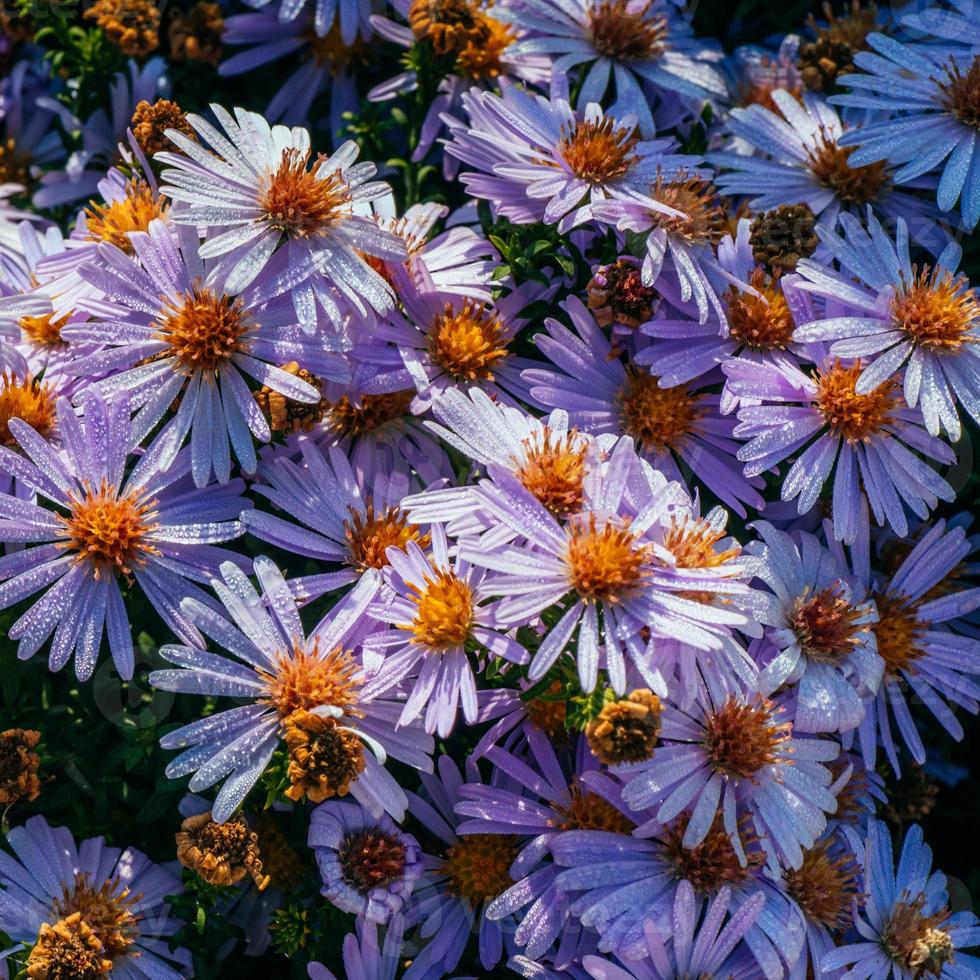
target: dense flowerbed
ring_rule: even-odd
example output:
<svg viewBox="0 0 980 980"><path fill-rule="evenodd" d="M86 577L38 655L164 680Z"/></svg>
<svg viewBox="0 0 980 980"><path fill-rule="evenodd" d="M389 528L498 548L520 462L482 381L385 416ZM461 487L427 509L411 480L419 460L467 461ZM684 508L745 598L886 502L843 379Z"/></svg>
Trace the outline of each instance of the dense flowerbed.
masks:
<svg viewBox="0 0 980 980"><path fill-rule="evenodd" d="M0 15L0 797L0 971L32 980L278 976L375 980L521 976L638 980L980 977L975 778L969 767L980 697L980 595L973 444L980 419L980 248L980 10L972 0L841 5L615 0L293 0L5 0Z"/></svg>

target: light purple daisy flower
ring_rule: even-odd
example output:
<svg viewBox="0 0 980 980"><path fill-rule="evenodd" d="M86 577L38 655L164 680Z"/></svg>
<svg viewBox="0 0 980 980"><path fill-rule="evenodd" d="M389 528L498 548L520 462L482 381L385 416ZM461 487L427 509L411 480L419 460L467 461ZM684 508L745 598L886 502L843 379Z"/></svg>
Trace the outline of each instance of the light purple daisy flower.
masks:
<svg viewBox="0 0 980 980"><path fill-rule="evenodd" d="M415 838L399 829L387 814L373 816L358 804L335 800L329 800L317 806L310 817L308 844L312 848L323 883L321 894L337 907L358 917L360 921L385 924L409 902L414 884L423 872L421 849Z"/></svg>
<svg viewBox="0 0 980 980"><path fill-rule="evenodd" d="M711 563L679 561L666 538L684 490L653 470L642 470L628 437L617 444L603 473L594 473L589 510L573 515L566 525L559 524L541 502L507 471L490 465L490 479L480 483L481 505L518 539L495 550L464 539L459 552L469 562L499 573L487 582L487 591L502 597L495 611L501 623L525 624L559 602L560 617L551 625L531 661L527 676L534 682L543 677L573 640L580 684L585 692L595 689L600 662L603 658L613 690L622 694L626 685L626 656L634 663L646 684L662 696L668 692L654 654L660 637L679 639L702 650L719 650L729 638L733 626L746 626L747 618L735 602L722 601L748 592L745 584Z"/></svg>
<svg viewBox="0 0 980 980"><path fill-rule="evenodd" d="M79 847L66 827L51 827L42 816L33 816L6 835L14 856L4 854L0 871L0 929L19 945L1 954L10 965L42 967L48 951L57 956L57 945L53 943L55 926L65 930L80 945L86 941L93 955L91 976L105 971L94 967L110 960L112 975L139 980L178 980L191 974L191 954L182 948L171 949L170 941L183 922L171 914L166 898L182 891L179 877L152 862L138 849L109 847L102 837L85 840ZM77 912L83 917L81 923L72 919ZM93 907L100 913L97 918L91 914ZM34 947L29 955L24 947Z"/></svg>
<svg viewBox="0 0 980 980"><path fill-rule="evenodd" d="M880 163L859 167L851 163L853 149L840 146L846 128L834 108L819 96L805 91L799 99L786 91L773 91L772 98L780 114L758 104L732 110L726 127L756 154L725 152L709 153L709 161L720 169L715 183L728 195L744 195L755 213L784 205L807 204L819 219L817 226L832 230L842 210L862 215L870 205L890 220L906 219L917 241L938 253L949 240L934 227L939 215L935 207L918 195L894 189L892 172Z"/></svg>
<svg viewBox="0 0 980 980"><path fill-rule="evenodd" d="M866 40L870 50L855 54L854 63L861 70L848 73L840 77L840 84L852 91L831 98L836 105L887 113L887 117L855 129L844 136L841 145L856 148L849 161L855 166L866 166L885 160L898 167L893 178L900 185L935 172L940 174L936 200L941 211L950 212L959 201L962 220L967 230L972 230L980 219L980 156L974 106L979 56L970 49L941 42L934 46L906 43L879 33L871 33Z"/></svg>
<svg viewBox="0 0 980 980"><path fill-rule="evenodd" d="M799 289L839 303L834 310L800 326L793 335L798 342L827 341L833 355L861 358L863 367L855 391L864 396L892 379L902 379L905 398L910 406L920 408L928 431L934 436L944 429L955 442L962 432L957 406L980 423L980 304L965 275L957 272L962 248L953 242L943 251L932 268L911 263L908 230L903 220L898 222L894 240L871 214L866 231L854 217L842 216L842 234L822 233L823 242L839 265L837 270L807 259L798 263Z"/></svg>
<svg viewBox="0 0 980 980"><path fill-rule="evenodd" d="M529 32L530 36L514 44L516 53L544 53L552 56L553 88L559 79L567 85L567 76L576 68L582 76L579 104L601 101L612 80L617 94L611 111L618 114L635 113L645 136L656 132L646 88L662 99L666 95L675 96L699 110L701 103L713 97L725 97L725 80L716 67L723 55L716 45L693 37L691 28L672 0L575 0L567 4L554 0L523 0L501 8L496 15Z"/></svg>
<svg viewBox="0 0 980 980"><path fill-rule="evenodd" d="M564 409L568 414L570 426L599 435L606 433L631 436L642 456L669 478L685 483L680 466L685 464L701 482L728 506L744 517L744 503L760 510L764 502L754 486L761 486L755 473L743 478L736 456L739 444L732 438L735 422L719 413L719 396L705 390L709 379L704 378L690 385L661 386L658 379L639 366L618 356L583 302L572 295L562 305L573 323L574 332L553 318L545 321L547 332L535 335L535 343L555 368L533 368L523 372L532 402L546 409Z"/></svg>
<svg viewBox="0 0 980 980"><path fill-rule="evenodd" d="M858 570L870 587L880 618L874 626L878 652L885 664L884 678L876 699L867 705L867 713L857 733L867 767L874 768L878 741L895 771L899 772L898 753L890 717L894 718L901 739L918 765L926 762L925 746L908 707L910 698L927 709L954 739L963 739L963 729L953 710L958 707L976 715L980 701L980 639L952 631L949 626L980 607L980 588L947 590L942 585L972 550L963 527L948 528L940 519L920 538L891 576L870 573L865 560Z"/></svg>
<svg viewBox="0 0 980 980"><path fill-rule="evenodd" d="M131 627L121 592L122 583L134 581L170 629L189 644L202 644L203 638L178 604L186 596L208 599L193 582L205 582L231 553L213 546L239 537L244 530L237 517L250 505L241 496L243 485L238 479L206 493L193 488L188 454L179 455L171 465L162 468L157 454L145 453L127 474L126 464L131 443L129 413L125 398L107 404L96 396L85 400L83 418L77 417L66 398L58 401L55 413L61 451L23 421L13 418L8 425L22 452L0 446L0 469L42 498L34 502L0 494L0 541L32 546L11 551L0 560L0 607L6 608L43 589L45 594L11 625L8 636L19 641L18 656L24 660L37 652L53 633L49 657L51 670L63 668L74 652L76 676L84 680L93 675L104 633L117 670L126 681L133 676L134 660Z"/></svg>
<svg viewBox="0 0 980 980"><path fill-rule="evenodd" d="M582 965L593 980L672 980L685 977L724 977L728 980L752 980L758 976L759 965L751 955L739 955L739 944L758 919L766 903L766 895L760 891L743 903L733 915L728 916L732 892L726 887L721 889L706 903L702 903L689 882L683 879L677 886L669 921L669 932L666 938L652 921L645 923L643 931L645 943L641 958L620 959L621 967L595 955L584 956Z"/></svg>
<svg viewBox="0 0 980 980"><path fill-rule="evenodd" d="M800 867L804 849L812 846L826 827L826 814L835 812L836 802L830 790L832 775L825 763L835 760L840 747L833 741L797 736L783 706L759 695L731 695L720 705L706 699L683 711L668 702L661 717L661 741L650 761L615 767L626 781L622 798L634 809L655 808L652 824L669 822L685 811L691 811L681 840L684 848L694 848L705 840L719 815L741 861L746 857L737 829L739 818L748 813L772 866Z"/></svg>
<svg viewBox="0 0 980 980"><path fill-rule="evenodd" d="M855 922L858 938L825 954L820 967L827 971L849 966L846 978L863 976L897 980L914 980L927 974L947 980L970 980L980 974L980 959L966 954L961 949L976 946L980 940L980 924L972 911L950 912L945 875L938 871L931 872L932 851L924 842L921 828L914 824L906 834L897 867L894 863L891 835L883 822L873 821L866 843L863 907Z"/></svg>
<svg viewBox="0 0 980 980"><path fill-rule="evenodd" d="M394 916L381 937L375 924L358 920L355 933L349 934L343 940L342 954L346 977L361 980L395 980L403 958L402 943L404 924L400 916ZM309 980L338 980L335 974L319 963L313 962L308 965Z"/></svg>
<svg viewBox="0 0 980 980"><path fill-rule="evenodd" d="M224 134L200 117L189 113L187 121L203 141L199 143L172 129L166 134L182 153L161 152L154 158L164 165L162 190L176 203L170 214L176 223L209 229L201 258L218 260L216 267L227 291L237 294L266 271L257 287L258 301L265 301L289 292L299 322L311 332L317 327L319 307L331 323L340 324L346 311L365 316L368 309L385 312L393 307L390 286L371 267L364 256L392 259L405 258L404 243L357 210L390 190L384 182L370 182L377 168L371 163L355 164L359 149L353 141L346 142L330 157L318 156L309 167L312 151L309 131L298 127L271 126L261 115L236 108L234 117L218 105L210 106Z"/></svg>
<svg viewBox="0 0 980 980"><path fill-rule="evenodd" d="M851 576L841 560L813 535L803 532L789 534L761 521L753 526L763 541L747 549L761 558L756 573L771 591L763 622L766 627L765 638L756 645L755 656L767 662L759 677L760 692L769 695L793 685L794 728L802 732L841 732L857 728L865 714L864 699L877 693L885 663L877 653L873 625L879 620L873 601L868 598L861 583Z"/></svg>
<svg viewBox="0 0 980 980"><path fill-rule="evenodd" d="M949 446L926 432L920 410L909 408L893 384L862 395L855 390L862 369L860 361L848 366L838 360L825 359L822 366L809 375L795 367L732 359L724 367L732 394L743 400L734 434L747 441L737 452L749 477L764 473L788 459L794 460L781 479L781 499L796 500L799 514L804 516L817 502L826 484L833 478L831 499L834 537L849 544L869 536L868 504L877 524L889 524L901 537L908 533L908 509L924 520L940 499L952 501L955 491L930 463L951 464L957 456Z"/></svg>
<svg viewBox="0 0 980 980"><path fill-rule="evenodd" d="M195 232L183 226L176 235L162 221L154 220L147 231L131 233L132 257L107 242L99 246L100 262L85 262L77 272L106 298L90 303L94 319L62 328L62 335L70 341L98 344L102 348L73 362L75 374L106 378L92 383L102 393L130 391L135 414L133 441L138 444L154 433L152 445L159 446L165 458L171 458L189 437L195 483L205 487L213 473L220 484L230 479L232 450L246 473L255 472L257 460L253 439L268 441L272 434L245 377L299 403L317 405L321 396L317 387L277 365L293 362L317 376L346 377L348 372L342 355L336 352L341 342L328 332L314 338L300 328L290 307L259 305L254 287L239 296L228 292L215 265L204 259ZM178 409L157 432L157 428L176 400Z"/></svg>
<svg viewBox="0 0 980 980"><path fill-rule="evenodd" d="M509 84L502 84L502 96L476 89L462 97L469 124L454 123L451 141L446 144L446 153L477 169L477 173L464 172L459 178L472 196L492 201L498 213L517 223L543 221L565 231L593 217L592 205L627 187L640 188L657 181L658 175L692 171L700 161L699 157L675 154L676 144L672 139L641 140L633 115L618 117L604 113L598 102L589 102L580 117L564 99L551 100Z"/></svg>
<svg viewBox="0 0 980 980"><path fill-rule="evenodd" d="M485 601L492 593L491 578L483 568L475 567L461 554L450 559L448 539L442 526L434 526L431 536L431 553L426 554L415 540L408 540L403 551L393 546L386 549L390 569L383 574L387 588L368 612L377 621L393 627L365 638L363 645L365 666L372 672L372 682L390 689L400 685L411 675L415 676L397 724L405 726L424 715L424 729L445 739L453 729L460 707L467 724L475 724L478 713L475 676L472 658L501 657L517 665L529 662L527 650L507 633L510 623L501 628L494 604Z"/></svg>
<svg viewBox="0 0 980 980"><path fill-rule="evenodd" d="M254 565L262 590L260 595L237 566L226 562L211 585L234 622L198 600L188 599L182 607L186 616L236 658L184 646L164 645L160 654L178 669L153 671L149 682L158 689L209 696L245 699L247 703L218 712L167 734L160 740L163 748L184 750L166 769L170 779L194 773L188 787L196 793L227 777L212 807L214 821L225 822L260 778L284 738L291 752L291 799L308 795L315 801L348 792L375 817L386 811L401 821L406 811L406 796L384 766L388 756L419 769L431 769L432 739L415 727L393 728L402 706L366 678L358 658L348 652L369 625L363 616L378 587L376 572L368 571L308 637L287 584L271 560L260 556ZM327 773L309 773L304 767L304 752L320 740L337 764Z"/></svg>

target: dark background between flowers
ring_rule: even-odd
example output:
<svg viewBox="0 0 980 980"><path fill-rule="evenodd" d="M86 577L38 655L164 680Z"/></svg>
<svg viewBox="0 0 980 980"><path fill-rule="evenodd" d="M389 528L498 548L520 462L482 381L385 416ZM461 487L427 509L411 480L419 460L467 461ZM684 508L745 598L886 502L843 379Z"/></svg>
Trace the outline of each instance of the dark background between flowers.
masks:
<svg viewBox="0 0 980 980"><path fill-rule="evenodd" d="M146 684L147 672L162 663L156 647L172 640L148 603L135 591L127 598L137 646L137 674L131 683L123 684L105 658L90 683L80 686L69 669L51 675L43 653L22 664L5 632L22 610L15 608L0 615L0 730L33 727L42 732L42 794L33 804L17 803L3 814L4 830L40 812L53 824L69 826L77 839L103 834L112 844L136 846L161 863L174 860L174 835L182 821L177 810L188 780L168 780L163 773L170 756L157 745L162 734L211 710L201 698L157 693ZM211 908L219 892L187 876L190 890L176 902L177 913L188 922L177 939L194 951L198 978L225 977L305 976L305 962L318 958L341 974L339 943L354 921L317 897L319 879L305 843L306 816L299 811L273 814L282 832L307 866L304 884L290 894L288 910L277 925L271 950L259 959L236 953L216 965L216 951L238 932ZM935 805L922 822L938 866L950 876L955 902L961 907L980 894L980 836L976 832L980 778L969 769L980 748L980 724L970 716L961 717L967 733L961 744L952 742L925 711L916 716L935 769L926 777L937 785ZM103 101L111 75L121 67L121 56L80 17L83 6L71 0L0 0L5 9L24 9L47 30L42 38L62 76L82 79L73 107L83 117ZM427 105L424 94L414 101L363 106L357 120L350 121L350 135L362 144L362 158L387 163L387 174L403 206L418 200L460 201L459 187L445 187L433 166L409 164L404 139ZM819 13L822 4L796 0L701 0L695 12L695 30L721 39L726 49L802 29L809 13ZM173 65L174 98L186 112L203 108L209 100L261 110L278 83L276 68L263 69L242 79L221 80L212 67L198 63ZM492 229L506 242L505 259L517 276L545 264L556 240L532 241L527 231L497 228ZM399 70L400 52L392 48L366 69L363 89ZM980 497L980 475L973 469L950 513L975 509ZM309 562L247 541L241 546L271 554L291 576L310 572ZM974 282L980 281L980 244L975 236L962 241L968 257L965 268ZM462 760L474 738L464 730L440 749ZM476 958L460 963L459 975L483 976ZM578 262L569 271L587 281L587 269ZM404 785L415 789L416 776L406 771ZM411 827L425 846L425 828ZM323 610L308 610L310 626ZM262 806L261 788L253 794L254 805ZM698 132L692 133L689 145L697 150ZM966 436L977 446L976 428ZM169 10L182 5L170 0Z"/></svg>

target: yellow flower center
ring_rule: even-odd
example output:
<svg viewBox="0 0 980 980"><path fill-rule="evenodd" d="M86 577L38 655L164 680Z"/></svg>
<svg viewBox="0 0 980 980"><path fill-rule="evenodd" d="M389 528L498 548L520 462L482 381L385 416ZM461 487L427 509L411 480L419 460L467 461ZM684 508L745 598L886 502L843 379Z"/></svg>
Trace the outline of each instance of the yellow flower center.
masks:
<svg viewBox="0 0 980 980"><path fill-rule="evenodd" d="M271 227L291 238L306 238L319 235L352 214L352 200L350 187L338 169L320 174L328 159L320 154L309 169L310 150L284 149L277 169L269 175L267 185L260 196L259 205L265 213L265 219Z"/></svg>
<svg viewBox="0 0 980 980"><path fill-rule="evenodd" d="M775 704L760 696L744 704L731 696L723 706L712 713L705 720L704 745L713 768L721 774L747 779L752 777L762 768L775 762L780 748L791 735L791 723L776 723L774 718Z"/></svg>
<svg viewBox="0 0 980 980"><path fill-rule="evenodd" d="M583 444L576 445L574 433L559 435L547 428L524 440L525 454L517 473L517 477L525 488L538 499L545 508L555 516L563 517L578 511L582 507L586 449Z"/></svg>
<svg viewBox="0 0 980 980"><path fill-rule="evenodd" d="M341 728L334 719L322 717L300 708L285 719L283 737L289 752L288 776L290 784L284 795L298 803L307 796L311 802L318 803L334 796L346 796L351 785L365 768L364 746L357 734L346 727Z"/></svg>
<svg viewBox="0 0 980 980"><path fill-rule="evenodd" d="M153 220L164 217L167 210L164 198L154 193L149 185L141 179L133 178L127 187L125 196L109 204L98 204L93 200L85 210L85 225L88 239L92 241L106 241L130 255L134 252L128 235L132 232L145 232Z"/></svg>
<svg viewBox="0 0 980 980"><path fill-rule="evenodd" d="M351 507L351 519L344 522L345 534L348 544L350 563L360 570L371 568L380 569L389 565L386 553L389 546L404 550L409 541L415 541L422 549L427 548L430 542L430 535L422 533L418 525L409 522L406 514L397 507L390 507L376 513L372 503L368 502L363 514Z"/></svg>
<svg viewBox="0 0 980 980"><path fill-rule="evenodd" d="M446 859L439 870L448 877L447 890L452 894L465 899L475 906L483 902L493 900L513 884L509 869L518 853L512 837L487 833L462 836L458 842L449 848Z"/></svg>
<svg viewBox="0 0 980 980"><path fill-rule="evenodd" d="M10 432L9 423L11 419L18 418L30 425L42 436L51 432L55 423L55 407L54 400L50 387L31 377L23 378L4 372L0 377L0 445L11 447L16 445L17 441Z"/></svg>
<svg viewBox="0 0 980 980"><path fill-rule="evenodd" d="M233 299L202 287L182 295L174 303L169 301L156 325L157 329L153 336L170 347L170 353L185 371L209 373L218 370L235 354L246 349L245 337L256 327L244 310L240 298Z"/></svg>
<svg viewBox="0 0 980 980"><path fill-rule="evenodd" d="M408 21L416 40L428 40L437 55L444 55L460 51L472 42L482 42L486 37L488 28L476 4L463 0L412 0L408 13Z"/></svg>
<svg viewBox="0 0 980 980"><path fill-rule="evenodd" d="M582 599L589 601L617 601L633 592L641 583L646 574L645 565L649 556L649 547L638 544L636 536L625 526L607 523L598 528L595 513L589 515L588 521L576 521L568 527L567 562L571 585Z"/></svg>
<svg viewBox="0 0 980 980"><path fill-rule="evenodd" d="M624 176L637 164L638 160L634 150L640 138L633 130L617 125L612 118L605 118L600 121L584 121L576 123L570 133L563 133L556 148L575 176L594 185L600 185Z"/></svg>
<svg viewBox="0 0 980 980"><path fill-rule="evenodd" d="M693 429L701 414L697 402L697 395L684 385L665 388L660 386L659 379L642 370L630 367L627 373L627 379L618 397L624 431L634 439L640 448L648 452L660 452L677 448L681 442Z"/></svg>
<svg viewBox="0 0 980 980"><path fill-rule="evenodd" d="M555 826L562 830L593 830L624 834L631 834L635 824L618 809L601 796L583 788L577 779L569 786L569 801L567 805L555 806L556 812Z"/></svg>
<svg viewBox="0 0 980 980"><path fill-rule="evenodd" d="M413 642L439 651L461 646L470 636L474 621L474 601L472 591L467 583L456 577L452 572L439 569L432 578L426 578L424 590L411 586L410 599L416 606L415 618L408 624L400 624L399 628L413 633Z"/></svg>
<svg viewBox="0 0 980 980"><path fill-rule="evenodd" d="M138 915L132 911L132 907L139 899L141 895L131 895L130 888L121 888L118 879L105 881L96 889L90 881L90 875L78 873L71 888L63 884L61 897L52 904L52 913L55 918L62 919L78 913L101 942L104 955L113 961L127 953L138 935Z"/></svg>
<svg viewBox="0 0 980 980"><path fill-rule="evenodd" d="M515 33L509 25L492 17L476 13L474 30L467 34L457 53L457 72L475 82L495 79L505 72L503 64L503 56L506 50L516 39Z"/></svg>
<svg viewBox="0 0 980 980"><path fill-rule="evenodd" d="M837 360L830 369L817 376L818 388L816 405L830 429L849 443L866 442L881 434L893 423L900 401L896 383L889 380L867 394L857 394L855 387L861 372L860 361L849 367L845 367Z"/></svg>
<svg viewBox="0 0 980 980"><path fill-rule="evenodd" d="M912 281L904 285L891 302L891 321L916 344L934 352L956 352L966 343L975 343L976 339L967 335L980 321L980 304L963 275L954 276L948 270L936 269L930 270L928 266L915 272Z"/></svg>
<svg viewBox="0 0 980 980"><path fill-rule="evenodd" d="M43 923L27 960L26 975L30 980L86 980L107 975L112 968L112 960L105 957L100 939L82 918L81 914L77 912L52 924Z"/></svg>
<svg viewBox="0 0 980 980"><path fill-rule="evenodd" d="M615 765L645 761L653 757L660 731L660 718L663 708L659 698L647 689L643 688L632 691L624 698L607 702L602 708L598 716L589 722L585 732L590 749L603 765Z"/></svg>
<svg viewBox="0 0 980 980"><path fill-rule="evenodd" d="M67 323L69 316L56 317L54 313L33 317L24 317L19 320L18 324L26 341L41 347L61 347L66 345L61 335L61 330Z"/></svg>
<svg viewBox="0 0 980 980"><path fill-rule="evenodd" d="M222 38L225 25L220 5L210 0L198 0L189 11L177 11L172 15L168 30L171 58L176 61L199 61L216 66L220 63L223 51Z"/></svg>
<svg viewBox="0 0 980 980"><path fill-rule="evenodd" d="M267 692L263 702L275 708L280 718L284 720L298 710L309 711L319 706L330 705L350 711L357 701L357 692L363 682L357 676L357 665L351 655L338 647L322 656L315 640L310 653L298 646L293 647L292 656L283 653L277 659L274 672L260 671Z"/></svg>
<svg viewBox="0 0 980 980"><path fill-rule="evenodd" d="M493 380L495 366L508 356L508 336L504 325L492 309L467 300L457 312L451 303L447 303L443 313L436 317L429 331L428 350L433 361L455 379L468 381Z"/></svg>

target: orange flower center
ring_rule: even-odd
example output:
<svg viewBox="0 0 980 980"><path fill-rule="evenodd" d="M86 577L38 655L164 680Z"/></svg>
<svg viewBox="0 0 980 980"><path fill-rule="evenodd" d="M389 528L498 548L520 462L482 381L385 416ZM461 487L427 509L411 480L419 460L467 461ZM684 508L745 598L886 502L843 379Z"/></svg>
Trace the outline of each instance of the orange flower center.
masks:
<svg viewBox="0 0 980 980"><path fill-rule="evenodd" d="M132 255L133 250L128 233L147 230L151 222L165 215L167 208L163 197L154 193L145 181L135 178L129 183L124 197L109 204L98 204L93 200L85 211L85 223L88 239L92 241L105 241Z"/></svg>
<svg viewBox="0 0 980 980"><path fill-rule="evenodd" d="M411 587L410 599L416 605L416 615L410 624L400 624L399 628L413 633L413 643L437 650L444 650L463 645L470 636L474 621L474 599L469 585L455 576L452 572L439 569L432 578L425 579L425 589L419 590L416 586Z"/></svg>
<svg viewBox="0 0 980 980"><path fill-rule="evenodd" d="M457 313L449 302L441 315L437 316L429 331L428 350L433 361L455 379L469 381L494 380L493 368L508 355L508 340L506 328L492 310L467 299Z"/></svg>
<svg viewBox="0 0 980 980"><path fill-rule="evenodd" d="M837 360L830 369L817 376L818 388L816 404L826 423L834 433L850 443L866 442L883 433L888 425L893 423L900 401L896 383L891 381L886 382L867 394L856 394L855 387L861 372L860 361L849 367L845 367Z"/></svg>
<svg viewBox="0 0 980 980"><path fill-rule="evenodd" d="M377 431L392 422L403 419L409 412L410 405L416 393L413 389L389 393L362 395L356 405L346 395L330 407L329 414L331 423L339 436L360 436Z"/></svg>
<svg viewBox="0 0 980 980"><path fill-rule="evenodd" d="M840 147L834 139L824 132L817 146L808 150L809 167L814 176L821 185L832 190L842 202L863 206L876 200L881 191L891 183L886 163L881 161L859 167L853 167L847 162L856 147Z"/></svg>
<svg viewBox="0 0 980 980"><path fill-rule="evenodd" d="M843 931L850 927L852 920L852 900L860 894L860 885L855 864L849 856L833 857L829 854L829 843L825 841L804 852L801 868L786 870L785 879L788 893L800 906L808 918L834 931Z"/></svg>
<svg viewBox="0 0 980 980"><path fill-rule="evenodd" d="M297 711L308 711L326 705L338 707L352 714L357 701L357 692L363 682L357 676L357 665L351 655L338 647L322 656L316 641L310 653L295 645L291 656L284 654L277 659L274 672L260 672L266 687L266 696L262 701L275 708L280 718L285 719Z"/></svg>
<svg viewBox="0 0 980 980"><path fill-rule="evenodd" d="M886 676L895 677L902 671L914 671L914 664L924 653L921 643L928 628L918 618L918 604L886 593L875 597L880 620L872 626L876 638L878 654L884 659Z"/></svg>
<svg viewBox="0 0 980 980"><path fill-rule="evenodd" d="M412 0L408 13L408 21L416 40L429 40L436 55L444 55L460 51L470 43L485 40L488 29L476 5L466 0Z"/></svg>
<svg viewBox="0 0 980 980"><path fill-rule="evenodd" d="M618 809L601 796L583 788L577 778L569 787L569 801L567 805L555 807L557 813L555 826L562 830L593 830L624 834L631 834L635 824Z"/></svg>
<svg viewBox="0 0 980 980"><path fill-rule="evenodd" d="M339 170L321 173L328 159L320 154L309 170L310 150L284 149L277 169L269 175L267 186L260 196L259 205L265 213L265 219L271 227L291 238L306 238L323 234L331 227L352 214L351 189Z"/></svg>
<svg viewBox="0 0 980 980"><path fill-rule="evenodd" d="M721 774L749 779L764 767L775 762L781 747L790 736L792 725L788 723L777 723L774 718L775 703L760 696L744 704L731 696L723 706L708 716L705 722L704 746L714 769Z"/></svg>
<svg viewBox="0 0 980 980"><path fill-rule="evenodd" d="M651 211L649 215L655 227L665 229L667 233L692 245L712 245L717 243L727 231L727 217L725 209L719 204L713 184L701 178L680 178L666 182L663 177L659 177L650 191L650 197L659 202L683 213L683 217L665 215L659 212Z"/></svg>
<svg viewBox="0 0 980 980"><path fill-rule="evenodd" d="M916 899L900 903L895 908L881 932L880 941L883 951L895 963L918 979L928 976L940 977L945 965L954 960L954 946L950 934L940 927L949 919L949 911L945 909L927 916L923 914L924 896L919 895Z"/></svg>
<svg viewBox="0 0 980 980"><path fill-rule="evenodd" d="M564 697L561 682L556 680L538 697L529 699L524 702L525 711L530 722L552 739L564 734L567 711L567 705Z"/></svg>
<svg viewBox="0 0 980 980"><path fill-rule="evenodd" d="M956 352L966 343L975 343L976 339L967 335L980 321L980 304L963 275L954 276L948 270L936 269L930 270L928 266L915 272L912 281L903 285L892 301L891 310L892 322L917 344L934 352Z"/></svg>
<svg viewBox="0 0 980 980"><path fill-rule="evenodd" d="M171 149L175 146L165 132L170 129L175 130L192 140L196 140L196 134L177 103L167 99L158 99L153 103L143 100L137 104L131 122L134 137L139 145L150 158L157 152Z"/></svg>
<svg viewBox="0 0 980 980"><path fill-rule="evenodd" d="M760 265L752 273L750 284L758 291L758 295L731 286L725 296L730 336L754 350L783 350L789 346L794 328L794 322L785 296L776 279L769 279Z"/></svg>
<svg viewBox="0 0 980 980"><path fill-rule="evenodd" d="M568 527L567 563L571 585L583 600L615 602L631 593L639 586L646 574L645 567L649 554L648 547L639 545L636 537L627 527L608 523L599 528L593 512L587 522L579 520Z"/></svg>
<svg viewBox="0 0 980 980"><path fill-rule="evenodd" d="M651 4L650 0L639 6L629 0L602 0L598 5L593 5L589 15L589 22L592 44L599 55L620 63L650 60L660 57L666 50L670 23L665 15L647 16Z"/></svg>
<svg viewBox="0 0 980 980"><path fill-rule="evenodd" d="M167 344L183 369L190 372L215 372L235 354L246 349L245 338L256 327L244 311L241 300L217 294L206 288L196 288L191 292L183 295L174 303L169 302L158 322L154 338Z"/></svg>
<svg viewBox="0 0 980 980"><path fill-rule="evenodd" d="M516 40L516 35L510 26L494 18L478 13L475 18L475 30L467 35L457 54L457 71L475 82L495 79L504 73L503 56L506 50Z"/></svg>
<svg viewBox="0 0 980 980"><path fill-rule="evenodd" d="M422 548L428 547L430 540L429 534L423 534L417 525L409 522L407 517L398 507L391 507L379 512L375 511L373 504L368 502L363 513L350 507L351 519L344 522L345 534L348 544L350 563L361 570L369 568L381 569L388 565L386 549L392 547L404 550L409 541L415 541Z"/></svg>
<svg viewBox="0 0 980 980"><path fill-rule="evenodd" d="M518 854L514 839L506 835L486 834L475 834L461 837L458 842L449 848L446 859L439 870L448 877L447 889L451 894L465 899L473 906L493 900L513 884L509 869Z"/></svg>
<svg viewBox="0 0 980 980"><path fill-rule="evenodd" d="M600 121L585 121L576 123L570 133L564 132L556 148L575 176L594 185L600 185L614 180L627 174L639 162L634 150L640 138L633 130L617 125L612 118L605 118Z"/></svg>
<svg viewBox="0 0 980 980"><path fill-rule="evenodd" d="M524 440L525 456L516 475L523 486L540 501L545 508L554 515L561 517L577 512L582 506L586 451L584 445L576 444L574 433L559 435L547 428L541 433L536 433Z"/></svg>
<svg viewBox="0 0 980 980"><path fill-rule="evenodd" d="M42 435L46 435L53 429L55 422L55 405L50 387L30 377L23 378L4 372L0 377L0 445L11 447L18 443L9 430L9 421L14 418L21 419Z"/></svg>
<svg viewBox="0 0 980 980"><path fill-rule="evenodd" d="M78 912L101 942L105 956L113 960L125 955L137 937L139 917L131 909L141 896L131 894L128 888L120 888L118 879L103 882L99 888L93 888L89 875L78 873L72 886L62 885L62 896L52 904L52 915L60 920Z"/></svg>
<svg viewBox="0 0 980 980"><path fill-rule="evenodd" d="M712 894L722 887L734 885L747 880L764 860L757 846L758 842L748 825L747 817L739 821L738 833L746 854L747 865L742 865L719 815L715 818L703 842L691 848L685 847L682 842L691 814L685 810L672 824L664 827L659 836L665 850L665 855L673 866L676 877L688 881L695 890L702 894Z"/></svg>
<svg viewBox="0 0 980 980"><path fill-rule="evenodd" d="M630 367L627 372L627 379L618 396L623 427L642 449L648 452L661 452L676 448L693 429L700 416L696 395L684 384L665 389L659 385L659 379L642 370Z"/></svg>
<svg viewBox="0 0 980 980"><path fill-rule="evenodd" d="M66 344L61 335L61 330L67 323L69 316L56 317L53 313L34 317L22 317L18 323L26 341L41 347L61 347Z"/></svg>
<svg viewBox="0 0 980 980"><path fill-rule="evenodd" d="M93 20L105 33L110 42L120 49L127 57L144 58L159 47L160 10L148 0L97 0L84 14L86 19Z"/></svg>

